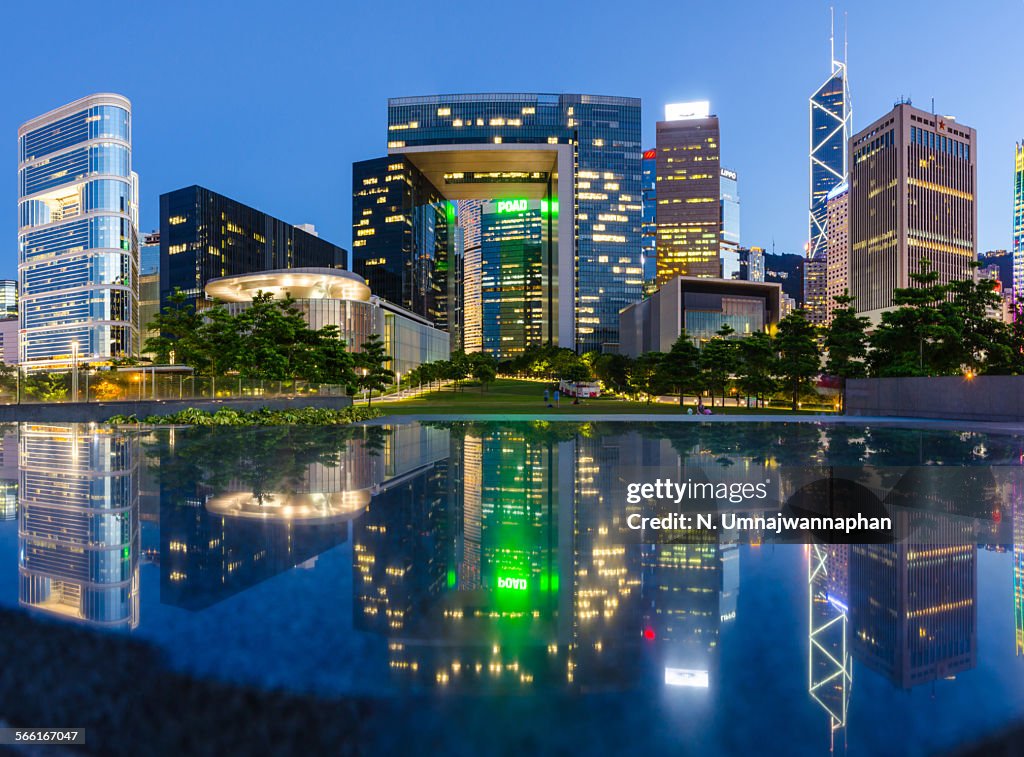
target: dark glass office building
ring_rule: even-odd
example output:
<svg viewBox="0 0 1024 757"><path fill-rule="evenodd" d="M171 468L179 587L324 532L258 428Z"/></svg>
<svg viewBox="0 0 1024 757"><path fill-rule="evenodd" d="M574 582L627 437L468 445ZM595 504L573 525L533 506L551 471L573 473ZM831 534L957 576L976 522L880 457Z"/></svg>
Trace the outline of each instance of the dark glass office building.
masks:
<svg viewBox="0 0 1024 757"><path fill-rule="evenodd" d="M205 284L212 279L232 275L278 269L308 267L345 268L347 254L345 250L302 229L200 186L193 185L160 196L160 295L163 303L177 287L194 303L203 299Z"/></svg>
<svg viewBox="0 0 1024 757"><path fill-rule="evenodd" d="M388 108L388 158L357 164L354 169L354 268L358 273L379 266L411 276L423 254L405 245L382 244L378 240L407 224L409 237L428 239L440 214L435 210L416 216L401 192L412 193L417 207L432 206L438 201L428 189L415 190L419 181L427 181L444 200L545 200L551 209L546 220L548 244L543 257L539 321L548 324L541 340L587 352L618 340L618 311L641 298L643 281L640 244L641 196L640 100L633 98L580 95L516 94L436 95L391 99ZM441 278L431 286L450 295L444 307L450 310L465 297L450 282L448 261L424 267L424 273ZM390 179L406 184L395 192L379 183L404 159L422 175ZM435 322L450 328L451 316L438 314ZM400 304L419 313L424 311L399 299ZM372 178L378 179L376 196L367 191L373 188ZM573 221L559 224L559 199L562 216ZM383 214L376 212L378 204L392 209ZM366 275L372 288L378 291L370 272Z"/></svg>
<svg viewBox="0 0 1024 757"><path fill-rule="evenodd" d="M449 300L454 300L457 266L448 264L455 258L454 235L450 234L449 220L454 218L455 209L419 170L401 155L353 163L353 271L364 277L374 294L432 321L437 327L448 330L454 326L449 315Z"/></svg>

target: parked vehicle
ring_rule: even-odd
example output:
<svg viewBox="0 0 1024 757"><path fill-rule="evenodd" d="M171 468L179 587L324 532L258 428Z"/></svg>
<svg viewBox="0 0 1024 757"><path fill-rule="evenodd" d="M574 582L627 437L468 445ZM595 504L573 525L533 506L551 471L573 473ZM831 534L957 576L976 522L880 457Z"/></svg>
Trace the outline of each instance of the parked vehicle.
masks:
<svg viewBox="0 0 1024 757"><path fill-rule="evenodd" d="M561 380L559 384L559 390L564 396L578 398L595 398L600 396L600 384L597 382L572 382Z"/></svg>

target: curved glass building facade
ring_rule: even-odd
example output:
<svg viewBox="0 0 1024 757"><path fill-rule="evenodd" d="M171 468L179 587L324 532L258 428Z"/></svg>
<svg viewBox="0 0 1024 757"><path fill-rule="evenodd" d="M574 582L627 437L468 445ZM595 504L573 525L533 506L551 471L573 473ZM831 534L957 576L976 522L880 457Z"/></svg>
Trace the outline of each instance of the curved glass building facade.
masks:
<svg viewBox="0 0 1024 757"><path fill-rule="evenodd" d="M534 344L552 343L584 352L618 341L618 311L642 297L641 226L641 104L638 98L575 94L485 93L396 98L388 101L388 157L355 164L353 177L353 270L366 277L374 291L390 299L390 292L435 291L436 314L405 298L395 300L453 333L455 347L460 345L457 303L478 300L476 292L457 291L477 278L453 276L461 263L437 241L449 238L434 231L425 245L416 243L428 225L435 229L442 214L438 210L421 223L408 198L413 187L413 205L468 200L544 203L552 210L542 219L547 243L541 251L539 296L521 322L548 324L536 334ZM524 307L519 285L512 288L505 310ZM423 259L435 261L423 281ZM501 337L508 345L518 340L508 332ZM400 231L413 242L398 245Z"/></svg>
<svg viewBox="0 0 1024 757"><path fill-rule="evenodd" d="M83 98L26 122L19 130L19 212L20 360L29 370L68 367L76 358L81 362L101 362L138 353L138 181L131 164L131 102L115 94L98 94Z"/></svg>

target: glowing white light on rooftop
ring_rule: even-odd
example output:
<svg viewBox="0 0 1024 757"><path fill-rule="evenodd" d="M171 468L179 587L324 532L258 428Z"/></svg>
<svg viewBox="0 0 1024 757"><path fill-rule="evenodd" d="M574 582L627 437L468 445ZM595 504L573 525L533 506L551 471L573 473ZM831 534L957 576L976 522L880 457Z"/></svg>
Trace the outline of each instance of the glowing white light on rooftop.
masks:
<svg viewBox="0 0 1024 757"><path fill-rule="evenodd" d="M709 117L710 113L710 102L706 100L698 101L666 104L665 109L665 121L674 121Z"/></svg>

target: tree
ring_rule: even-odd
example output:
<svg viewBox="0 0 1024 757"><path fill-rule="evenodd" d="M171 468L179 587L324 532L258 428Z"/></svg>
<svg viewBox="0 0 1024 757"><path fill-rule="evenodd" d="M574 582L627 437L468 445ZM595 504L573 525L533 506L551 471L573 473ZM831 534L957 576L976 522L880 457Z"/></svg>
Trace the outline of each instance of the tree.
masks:
<svg viewBox="0 0 1024 757"><path fill-rule="evenodd" d="M981 265L976 262L971 262L972 277L953 281L949 284L950 298L939 306L948 324L959 332L951 360L959 363L959 369L977 374L993 371L1003 372L1001 366L1005 365L1009 356L1005 352L1009 344L1009 330L1006 324L992 315L1002 309L1002 296L991 280L977 277L976 271Z"/></svg>
<svg viewBox="0 0 1024 757"><path fill-rule="evenodd" d="M69 393L70 374L53 372L39 372L26 375L24 383L26 394L42 402L58 402L66 400Z"/></svg>
<svg viewBox="0 0 1024 757"><path fill-rule="evenodd" d="M447 373L446 377L454 382L456 390L461 387L460 382L472 374L472 363L467 353L460 349L452 353L447 363Z"/></svg>
<svg viewBox="0 0 1024 757"><path fill-rule="evenodd" d="M734 331L728 324L723 324L714 337L706 342L701 350L700 357L700 384L710 392L713 406L716 389L720 392L724 406L729 381L738 366L738 350L735 341L730 338Z"/></svg>
<svg viewBox="0 0 1024 757"><path fill-rule="evenodd" d="M324 383L352 386L356 381L354 356L347 348L346 342L341 338L337 326L330 324L316 332L315 346L312 351L313 360L308 378Z"/></svg>
<svg viewBox="0 0 1024 757"><path fill-rule="evenodd" d="M391 357L387 355L383 341L378 334L373 334L361 346L361 351L355 355L355 365L358 370L356 384L359 388L368 391L368 406L372 404L372 397L373 391L382 391L393 379L394 373L386 364L391 361Z"/></svg>
<svg viewBox="0 0 1024 757"><path fill-rule="evenodd" d="M839 307L833 311L833 319L827 329L824 343L827 354L824 370L828 374L840 378L840 407L845 411L846 383L847 378L861 378L867 375L867 341L866 330L870 321L865 317L858 316L853 304L855 300L846 289L843 295L834 296L834 301Z"/></svg>
<svg viewBox="0 0 1024 757"><path fill-rule="evenodd" d="M207 355L202 346L200 331L203 324L203 318L195 312L195 308L179 288L175 288L168 298L168 302L147 326L149 330L157 331L158 336L147 338L143 351L155 355L155 361L159 363L170 363L172 351L176 363L192 366L197 373L203 373L207 368Z"/></svg>
<svg viewBox="0 0 1024 757"><path fill-rule="evenodd" d="M776 367L775 348L772 337L766 332L754 332L738 342L738 388L748 397L753 396L758 406L763 406L764 399L777 391L777 383L774 377Z"/></svg>
<svg viewBox="0 0 1024 757"><path fill-rule="evenodd" d="M272 293L258 292L253 298L252 304L240 313L235 320L239 334L238 369L243 376L276 380L296 379L308 363L312 332L292 299L274 300Z"/></svg>
<svg viewBox="0 0 1024 757"><path fill-rule="evenodd" d="M777 374L792 390L792 410L797 411L799 404L799 398L802 391L810 390L812 378L818 374L820 369L820 357L816 339L818 330L807 320L802 308L793 311L780 321L775 342L779 355Z"/></svg>
<svg viewBox="0 0 1024 757"><path fill-rule="evenodd" d="M695 391L700 383L700 352L684 329L672 346L669 352L665 353L660 365L663 383L667 386L673 388L679 397L679 405L683 406L685 393L689 391Z"/></svg>
<svg viewBox="0 0 1024 757"><path fill-rule="evenodd" d="M606 386L617 392L624 392L629 390L629 375L631 368L631 360L628 356L614 353L604 353L596 357L593 363L593 371L595 376Z"/></svg>
<svg viewBox="0 0 1024 757"><path fill-rule="evenodd" d="M488 384L494 381L497 375L496 367L492 358L484 353L474 353L471 357L471 374L474 379L480 383L481 389L481 393L485 390Z"/></svg>
<svg viewBox="0 0 1024 757"><path fill-rule="evenodd" d="M658 352L648 352L641 355L632 362L629 378L629 386L635 394L645 394L647 404L650 404L660 387L659 369L663 354Z"/></svg>
<svg viewBox="0 0 1024 757"><path fill-rule="evenodd" d="M872 375L884 377L946 375L959 373L960 348L957 344L958 330L953 328L942 306L950 293L949 285L939 283L939 276L926 258L921 260L919 271L909 274L914 286L893 289L893 302L896 307L883 313L880 322L870 338L871 351L869 361Z"/></svg>

